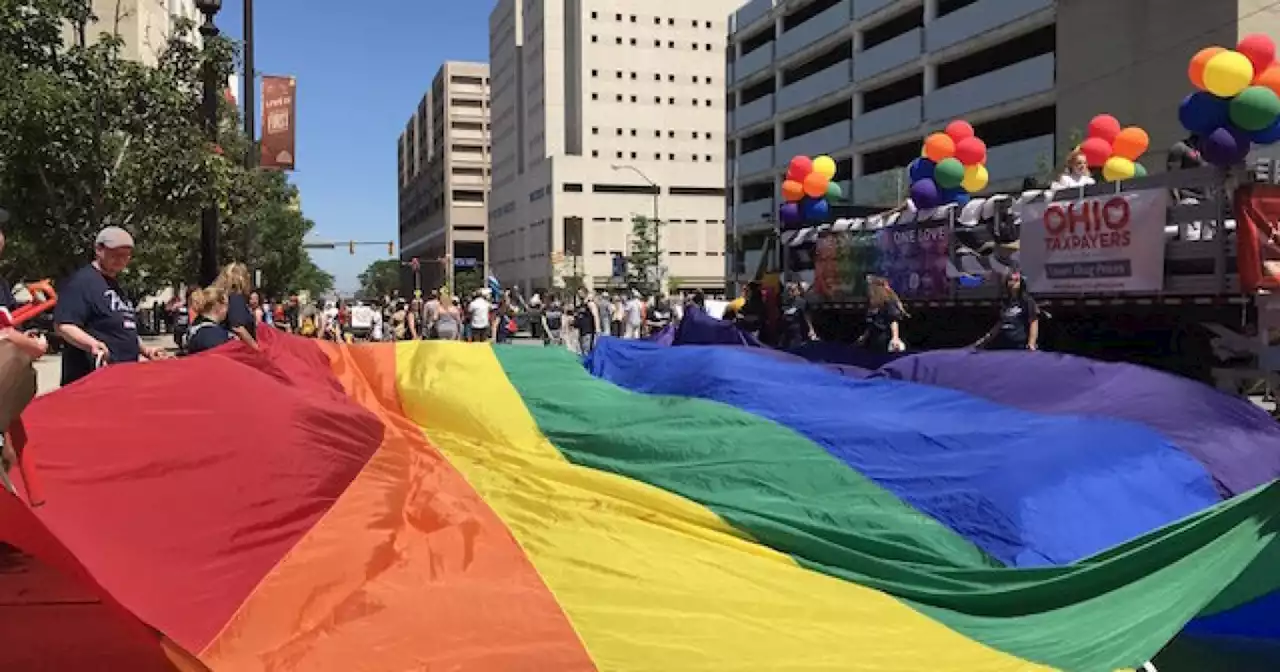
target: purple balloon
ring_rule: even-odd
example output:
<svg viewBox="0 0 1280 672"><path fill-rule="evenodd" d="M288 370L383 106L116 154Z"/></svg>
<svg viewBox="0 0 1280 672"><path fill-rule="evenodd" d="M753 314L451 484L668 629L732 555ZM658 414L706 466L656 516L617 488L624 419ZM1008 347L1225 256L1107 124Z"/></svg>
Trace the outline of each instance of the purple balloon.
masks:
<svg viewBox="0 0 1280 672"><path fill-rule="evenodd" d="M1200 150L1205 159L1210 163L1219 167L1228 167L1243 161L1250 151L1251 145L1249 134L1233 127L1219 127L1200 139Z"/></svg>
<svg viewBox="0 0 1280 672"><path fill-rule="evenodd" d="M940 191L935 181L930 178L914 181L910 187L910 198L917 208L933 208L940 204Z"/></svg>
<svg viewBox="0 0 1280 672"><path fill-rule="evenodd" d="M799 224L804 220L798 203L785 203L780 207L779 216L782 223L790 225Z"/></svg>
<svg viewBox="0 0 1280 672"><path fill-rule="evenodd" d="M1179 119L1182 124L1189 132L1206 135L1218 128L1230 126L1229 115L1229 101L1215 96L1206 92L1200 91L1188 95L1179 106Z"/></svg>

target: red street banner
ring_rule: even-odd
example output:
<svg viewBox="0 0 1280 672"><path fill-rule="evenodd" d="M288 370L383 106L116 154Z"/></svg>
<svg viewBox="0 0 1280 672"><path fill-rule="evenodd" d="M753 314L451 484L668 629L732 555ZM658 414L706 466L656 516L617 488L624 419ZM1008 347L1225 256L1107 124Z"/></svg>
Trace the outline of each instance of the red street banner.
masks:
<svg viewBox="0 0 1280 672"><path fill-rule="evenodd" d="M1280 289L1280 186L1257 184L1244 186L1236 191L1235 204L1237 226L1237 262L1241 291L1245 293Z"/></svg>
<svg viewBox="0 0 1280 672"><path fill-rule="evenodd" d="M262 84L263 111L260 166L268 169L291 170L295 169L296 136L295 132L296 110L296 81L293 77L277 76L264 76Z"/></svg>

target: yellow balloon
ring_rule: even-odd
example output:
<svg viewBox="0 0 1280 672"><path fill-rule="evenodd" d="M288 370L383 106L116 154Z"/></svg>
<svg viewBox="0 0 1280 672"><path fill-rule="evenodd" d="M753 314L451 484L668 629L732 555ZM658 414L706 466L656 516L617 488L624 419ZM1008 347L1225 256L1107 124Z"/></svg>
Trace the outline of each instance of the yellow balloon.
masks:
<svg viewBox="0 0 1280 672"><path fill-rule="evenodd" d="M1107 160L1103 167L1103 176L1107 181L1112 182L1130 179L1134 177L1136 173L1136 168L1134 162L1123 157L1113 156Z"/></svg>
<svg viewBox="0 0 1280 672"><path fill-rule="evenodd" d="M833 178L836 173L836 163L831 157L823 155L816 158L813 163L813 171L829 179Z"/></svg>
<svg viewBox="0 0 1280 672"><path fill-rule="evenodd" d="M1232 97L1238 94L1250 85L1254 76L1254 69L1250 60L1238 51L1226 50L1211 58L1205 65L1203 80L1207 91L1219 97Z"/></svg>
<svg viewBox="0 0 1280 672"><path fill-rule="evenodd" d="M979 192L986 188L989 181L989 173L985 166L981 164L965 167L964 176L960 186L970 194Z"/></svg>

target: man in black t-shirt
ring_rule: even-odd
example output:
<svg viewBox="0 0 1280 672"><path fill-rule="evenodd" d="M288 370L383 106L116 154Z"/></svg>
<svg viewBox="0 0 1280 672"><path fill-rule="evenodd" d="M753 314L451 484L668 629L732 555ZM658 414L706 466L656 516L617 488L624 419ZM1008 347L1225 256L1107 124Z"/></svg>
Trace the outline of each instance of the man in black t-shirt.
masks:
<svg viewBox="0 0 1280 672"><path fill-rule="evenodd" d="M70 347L63 355L61 385L67 385L91 373L100 361L110 364L136 362L141 358L158 359L167 356L162 349L142 345L138 332L136 310L116 278L128 266L135 245L130 234L119 227L106 227L95 238L95 260L63 282L59 288L59 300L54 312L54 321L58 333Z"/></svg>

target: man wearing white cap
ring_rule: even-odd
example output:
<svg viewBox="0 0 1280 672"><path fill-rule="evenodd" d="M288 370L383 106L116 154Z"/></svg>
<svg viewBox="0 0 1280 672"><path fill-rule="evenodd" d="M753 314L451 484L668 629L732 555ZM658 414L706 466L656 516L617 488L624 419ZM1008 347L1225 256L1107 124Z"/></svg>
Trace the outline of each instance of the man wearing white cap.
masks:
<svg viewBox="0 0 1280 672"><path fill-rule="evenodd" d="M94 261L76 272L59 286L59 300L54 312L54 320L58 334L71 347L63 354L61 385L67 385L89 374L102 363L138 362L139 358L154 359L163 358L165 354L161 349L143 346L137 331L135 308L116 279L130 262L134 246L132 235L118 227L106 227L95 238Z"/></svg>

